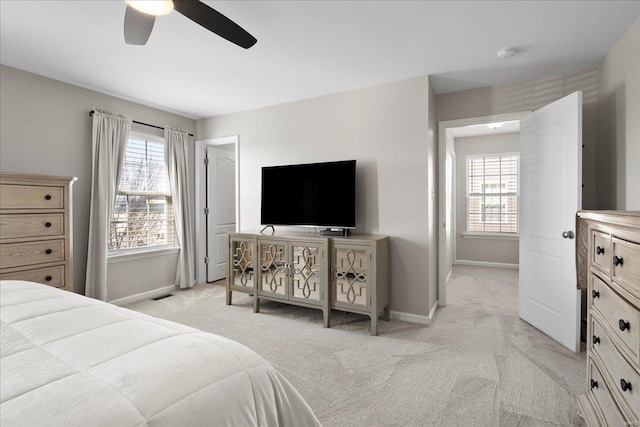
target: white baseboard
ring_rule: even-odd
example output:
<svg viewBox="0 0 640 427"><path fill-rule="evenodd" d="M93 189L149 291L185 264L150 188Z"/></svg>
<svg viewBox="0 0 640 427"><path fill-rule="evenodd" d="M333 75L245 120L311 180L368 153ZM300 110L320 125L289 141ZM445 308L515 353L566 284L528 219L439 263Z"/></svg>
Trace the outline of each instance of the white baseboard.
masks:
<svg viewBox="0 0 640 427"><path fill-rule="evenodd" d="M174 285L164 287L141 293L118 299L110 301L109 303L119 306L123 306L128 304L142 300L155 298L170 293L176 289L175 285Z"/></svg>
<svg viewBox="0 0 640 427"><path fill-rule="evenodd" d="M430 311L429 315L427 316L410 313L395 311L390 311L391 318L394 319L408 322L428 325L432 323L433 317L436 310L438 306L438 301L436 301Z"/></svg>
<svg viewBox="0 0 640 427"><path fill-rule="evenodd" d="M467 260L455 260L454 264L461 265L479 266L490 267L517 269L519 268L519 264L504 263L490 262L475 261Z"/></svg>

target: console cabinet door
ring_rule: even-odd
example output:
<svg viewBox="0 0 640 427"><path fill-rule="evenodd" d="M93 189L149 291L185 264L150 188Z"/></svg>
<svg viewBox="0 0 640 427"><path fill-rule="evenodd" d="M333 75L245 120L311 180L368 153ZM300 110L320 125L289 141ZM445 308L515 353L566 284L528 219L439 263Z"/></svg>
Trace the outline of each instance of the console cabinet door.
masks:
<svg viewBox="0 0 640 427"><path fill-rule="evenodd" d="M288 242L275 240L266 240L260 239L258 244L259 248L259 260L260 258L258 293L261 295L266 295L288 299L287 291L288 269L287 261L288 257Z"/></svg>
<svg viewBox="0 0 640 427"><path fill-rule="evenodd" d="M341 308L352 311L367 312L370 310L370 288L368 280L370 276L371 254L370 246L350 245L346 245L335 243L332 246L331 293L331 303L332 307Z"/></svg>
<svg viewBox="0 0 640 427"><path fill-rule="evenodd" d="M230 257L229 274L229 284L232 289L252 293L255 288L255 270L254 272L256 249L256 239L252 238L231 236L229 240Z"/></svg>
<svg viewBox="0 0 640 427"><path fill-rule="evenodd" d="M326 249L324 244L313 242L292 242L290 247L291 251L290 271L291 279L291 295L290 299L301 301L313 304L321 304L323 300L324 296L323 284L326 282L324 262Z"/></svg>

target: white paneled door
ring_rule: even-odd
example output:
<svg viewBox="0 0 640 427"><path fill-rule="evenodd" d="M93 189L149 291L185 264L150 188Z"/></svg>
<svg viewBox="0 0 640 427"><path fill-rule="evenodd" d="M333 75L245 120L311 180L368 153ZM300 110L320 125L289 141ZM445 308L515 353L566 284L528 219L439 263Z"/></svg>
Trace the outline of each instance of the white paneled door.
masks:
<svg viewBox="0 0 640 427"><path fill-rule="evenodd" d="M235 161L235 145L225 145L223 146L210 146L206 148L207 165L206 170L206 213L207 245L207 283L226 278L226 264L228 248L226 242L226 233L236 231Z"/></svg>
<svg viewBox="0 0 640 427"><path fill-rule="evenodd" d="M524 320L573 351L578 352L580 348L580 291L576 289L575 234L575 214L581 208L582 92L576 92L538 110L521 121L521 161L520 258L519 287L519 315Z"/></svg>

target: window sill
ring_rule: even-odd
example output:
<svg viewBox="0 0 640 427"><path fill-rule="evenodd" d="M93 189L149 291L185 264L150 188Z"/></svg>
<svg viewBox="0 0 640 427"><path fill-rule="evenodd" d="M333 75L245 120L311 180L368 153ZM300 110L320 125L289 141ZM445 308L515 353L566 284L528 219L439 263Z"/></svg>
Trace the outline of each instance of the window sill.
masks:
<svg viewBox="0 0 640 427"><path fill-rule="evenodd" d="M107 256L107 261L109 264L113 263L124 262L147 258L179 253L180 247L162 247L160 248L139 249L125 250L109 253Z"/></svg>
<svg viewBox="0 0 640 427"><path fill-rule="evenodd" d="M508 240L519 240L519 235L515 233L491 233L469 232L464 232L460 234L462 234L463 238L480 239Z"/></svg>

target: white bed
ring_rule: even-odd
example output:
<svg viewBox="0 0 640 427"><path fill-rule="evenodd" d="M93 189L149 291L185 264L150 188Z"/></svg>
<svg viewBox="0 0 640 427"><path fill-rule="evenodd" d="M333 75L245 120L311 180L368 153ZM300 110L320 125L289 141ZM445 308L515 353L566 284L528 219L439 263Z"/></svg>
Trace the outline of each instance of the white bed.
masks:
<svg viewBox="0 0 640 427"><path fill-rule="evenodd" d="M0 423L1 427L22 426L235 426L320 426L318 420L300 395L281 374L255 352L234 341L175 323L152 317L44 285L20 281L0 281L1 350L0 355Z"/></svg>

